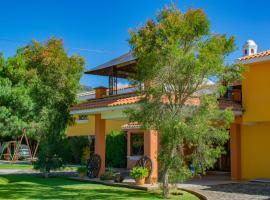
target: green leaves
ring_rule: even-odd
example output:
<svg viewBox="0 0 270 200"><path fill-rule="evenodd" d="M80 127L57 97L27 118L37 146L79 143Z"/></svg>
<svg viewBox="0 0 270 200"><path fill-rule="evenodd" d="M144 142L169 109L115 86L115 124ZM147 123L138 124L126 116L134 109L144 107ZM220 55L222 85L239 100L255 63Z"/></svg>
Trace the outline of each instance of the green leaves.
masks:
<svg viewBox="0 0 270 200"><path fill-rule="evenodd" d="M223 145L228 139L228 128L234 117L233 113L229 110L221 111L217 99L221 97L226 90L227 84L235 80L241 79L243 71L243 67L239 64L228 65L225 61L228 55L235 50L235 38L219 34L210 34L210 23L204 11L200 9L190 9L185 13L180 12L173 4L158 13L156 19L148 20L143 26L130 32L130 38L129 42L132 49L133 53L138 59L137 70L138 68L137 80L145 82L144 98L140 102L141 109L137 110L133 110L128 112L131 121L135 121L141 123L145 129L153 129L158 131L160 135L160 145L159 160L160 168L163 173L163 183L167 183L166 178L169 172L173 178L185 179L191 175L190 167L193 166L195 173L203 173L213 165L218 157L223 153ZM211 77L215 77L217 81L213 84L208 81Z"/></svg>
<svg viewBox="0 0 270 200"><path fill-rule="evenodd" d="M21 48L17 51L16 55L5 60L1 54L0 59L0 135L16 136L21 135L22 128L27 128L26 133L33 138L41 140L39 159L39 167L48 171L61 165L62 161L60 156L59 145L65 135L65 131L70 120L69 107L76 102L76 94L80 87L79 81L84 69L84 59L76 55L70 56L65 51L62 40L53 38L43 43L34 41L25 47Z"/></svg>

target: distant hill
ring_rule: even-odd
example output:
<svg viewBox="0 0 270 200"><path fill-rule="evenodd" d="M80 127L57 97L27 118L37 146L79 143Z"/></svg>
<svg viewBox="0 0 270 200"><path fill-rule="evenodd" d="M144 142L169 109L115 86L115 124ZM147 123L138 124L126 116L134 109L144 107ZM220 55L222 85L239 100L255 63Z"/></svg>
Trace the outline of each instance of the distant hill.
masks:
<svg viewBox="0 0 270 200"><path fill-rule="evenodd" d="M79 92L85 92L93 90L93 88L91 86L81 85L81 88Z"/></svg>

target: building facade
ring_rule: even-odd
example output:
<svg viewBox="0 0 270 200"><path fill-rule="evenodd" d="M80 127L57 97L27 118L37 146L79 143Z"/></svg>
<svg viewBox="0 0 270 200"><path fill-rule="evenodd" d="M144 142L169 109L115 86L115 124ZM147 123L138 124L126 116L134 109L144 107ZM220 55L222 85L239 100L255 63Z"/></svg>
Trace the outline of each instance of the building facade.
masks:
<svg viewBox="0 0 270 200"><path fill-rule="evenodd" d="M232 179L236 180L262 178L270 178L270 160L268 157L270 150L268 146L270 139L270 112L268 104L270 101L270 94L267 92L270 87L270 55L270 51L266 51L257 53L257 46L254 41L248 41L243 48L243 57L237 60L247 66L248 70L244 74L244 80L233 83L228 90L224 98L219 99L219 103L220 109L231 108L235 115L235 119L230 128L230 139L226 147L227 154L222 156L216 164L215 169L220 170L230 171ZM142 130L139 124L128 122L128 119L124 112L128 108L135 108L139 107L138 102L140 98L137 91L142 89L143 85L133 87L117 88L117 78L127 78L136 72L136 60L130 52L86 72L88 74L103 76L108 76L109 83L107 87L98 87L91 91L79 95L80 103L71 107L71 113L76 119L75 125L68 127L67 135L71 137L74 136L91 136L95 138L95 152L101 156L103 162L100 174L104 173L105 169L105 143L106 135L114 130L119 131L125 131L127 135L127 168L131 168L144 154L150 157L153 163L153 170L150 181L156 182L158 174L158 167L157 158L159 147L158 133L153 130ZM137 146L139 140L141 145Z"/></svg>

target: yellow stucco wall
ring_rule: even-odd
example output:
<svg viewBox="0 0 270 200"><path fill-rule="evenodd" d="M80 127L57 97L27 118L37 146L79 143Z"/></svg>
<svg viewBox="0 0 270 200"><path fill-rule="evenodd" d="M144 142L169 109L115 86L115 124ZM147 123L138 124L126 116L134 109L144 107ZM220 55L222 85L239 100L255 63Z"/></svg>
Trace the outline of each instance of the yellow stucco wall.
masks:
<svg viewBox="0 0 270 200"><path fill-rule="evenodd" d="M247 125L242 125L241 132L241 163L242 179L266 178L270 178L270 122L260 122L256 123Z"/></svg>
<svg viewBox="0 0 270 200"><path fill-rule="evenodd" d="M68 127L67 132L67 136L80 136L91 135L95 135L95 119L94 115L89 115L88 118L88 122L86 123L75 123L75 125L71 126ZM112 130L119 131L121 130L121 126L129 122L126 120L106 120L106 134L110 133ZM73 116L77 119L78 119L78 115Z"/></svg>
<svg viewBox="0 0 270 200"><path fill-rule="evenodd" d="M88 118L88 122L86 123L75 123L75 125L71 126L68 127L67 132L67 136L80 136L91 135L95 135L95 119L94 115L89 115ZM77 115L73 116L77 119L78 119L78 117Z"/></svg>
<svg viewBox="0 0 270 200"><path fill-rule="evenodd" d="M119 131L121 130L121 126L129 122L126 120L106 120L106 134L110 133L113 129L115 131Z"/></svg>
<svg viewBox="0 0 270 200"><path fill-rule="evenodd" d="M265 62L251 64L248 66L248 70L244 75L245 79L242 82L242 84L243 106L245 110L243 117L243 122L266 121L270 121L270 91L270 61Z"/></svg>

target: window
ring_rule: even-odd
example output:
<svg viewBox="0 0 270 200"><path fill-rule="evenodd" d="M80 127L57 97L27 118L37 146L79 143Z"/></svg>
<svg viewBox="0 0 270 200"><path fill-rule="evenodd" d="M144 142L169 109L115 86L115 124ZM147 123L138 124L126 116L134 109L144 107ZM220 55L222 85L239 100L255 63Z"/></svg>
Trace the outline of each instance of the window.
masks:
<svg viewBox="0 0 270 200"><path fill-rule="evenodd" d="M251 49L251 53L254 54L254 49Z"/></svg>
<svg viewBox="0 0 270 200"><path fill-rule="evenodd" d="M144 134L142 133L131 133L131 155L133 156L137 156L144 155Z"/></svg>
<svg viewBox="0 0 270 200"><path fill-rule="evenodd" d="M88 120L88 116L86 115L79 115L79 120Z"/></svg>
<svg viewBox="0 0 270 200"><path fill-rule="evenodd" d="M76 119L76 123L80 123L80 124L84 123L88 123L88 116L86 115L79 115L77 121Z"/></svg>

